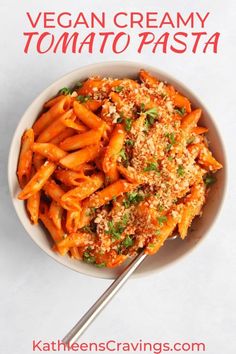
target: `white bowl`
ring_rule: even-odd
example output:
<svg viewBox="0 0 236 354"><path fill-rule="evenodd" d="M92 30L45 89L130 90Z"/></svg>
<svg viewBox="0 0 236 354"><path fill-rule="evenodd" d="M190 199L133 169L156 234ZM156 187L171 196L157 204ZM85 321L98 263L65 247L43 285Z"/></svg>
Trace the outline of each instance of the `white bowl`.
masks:
<svg viewBox="0 0 236 354"><path fill-rule="evenodd" d="M191 233L185 241L178 239L167 242L156 255L148 257L136 272L136 275L144 276L154 271L159 271L190 252L206 235L216 218L223 200L226 181L226 162L223 145L215 124L211 116L199 99L187 88L182 84L169 75L154 68L140 63L112 61L113 62L104 62L83 67L64 76L45 89L33 102L25 112L18 125L12 140L9 156L8 171L8 176L10 193L15 209L20 220L25 229L37 245L49 255L62 264L72 269L85 274L97 277L108 278L115 278L122 268L122 266L114 269L99 269L93 266L80 261L73 260L67 256L63 257L52 251L49 235L41 225L35 226L31 224L25 209L24 203L16 198L19 188L16 173L17 164L20 146L21 136L26 129L31 127L41 110L43 103L53 96L63 87L73 87L78 81L82 81L91 76L96 76L127 77L136 78L138 73L142 67L161 80L165 80L174 85L175 88L190 99L194 107L199 107L203 109L203 116L201 119L201 123L209 128L208 138L210 142L210 146L216 158L224 165L224 169L217 173L217 182L212 188L209 194L202 218L199 218L194 222Z"/></svg>

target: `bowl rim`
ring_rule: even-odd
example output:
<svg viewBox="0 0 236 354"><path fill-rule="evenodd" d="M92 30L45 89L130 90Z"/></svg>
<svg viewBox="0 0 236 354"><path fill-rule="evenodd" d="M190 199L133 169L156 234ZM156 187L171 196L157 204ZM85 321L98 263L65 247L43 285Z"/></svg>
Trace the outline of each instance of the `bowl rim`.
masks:
<svg viewBox="0 0 236 354"><path fill-rule="evenodd" d="M174 76L152 65L148 65L137 61L121 60L111 60L109 61L100 61L92 64L80 66L79 68L72 70L61 76L41 91L33 100L21 116L19 120L12 136L9 150L7 167L8 181L8 187L11 201L15 211L21 224L32 241L44 252L58 263L67 268L81 274L101 279L114 279L114 277L108 276L110 277L105 276L103 272L96 273L94 274L92 269L87 271L87 270L76 269L70 264L63 262L63 257L58 258L40 245L36 241L31 235L23 221L19 211L14 204L14 197L12 196L11 181L12 177L11 164L12 157L14 153L14 145L20 125L23 119L42 96L61 81L66 80L70 76L74 74L75 76L82 75L90 70L99 70L105 66L110 67L117 65L124 67L131 66L136 67L140 69L143 68L148 71L156 73L165 78L165 81L176 84L182 89L187 92L199 102L204 110L205 114L209 117L213 124L218 136L217 138L220 142L222 155L224 162L224 170L223 185L221 199L214 216L213 220L204 233L204 237L202 237L190 248L185 252L176 258L165 264L160 268L154 268L142 273L134 273L130 278L136 278L145 277L161 271L178 262L195 250L203 241L212 228L222 212L226 196L228 185L228 164L225 146L217 125L213 116L209 111L205 104L192 89L187 86Z"/></svg>

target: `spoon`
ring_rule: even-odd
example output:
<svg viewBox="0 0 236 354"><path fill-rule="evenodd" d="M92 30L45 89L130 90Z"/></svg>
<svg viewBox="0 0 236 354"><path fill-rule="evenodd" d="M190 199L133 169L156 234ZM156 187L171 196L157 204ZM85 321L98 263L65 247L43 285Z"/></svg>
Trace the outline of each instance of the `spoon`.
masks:
<svg viewBox="0 0 236 354"><path fill-rule="evenodd" d="M63 343L67 344L71 344L75 342L83 333L96 317L108 303L129 278L135 270L144 260L148 256L143 249L128 265L123 271L113 282L108 288L82 317L76 324L67 334L63 339ZM176 239L179 235L175 235L167 239L172 240Z"/></svg>

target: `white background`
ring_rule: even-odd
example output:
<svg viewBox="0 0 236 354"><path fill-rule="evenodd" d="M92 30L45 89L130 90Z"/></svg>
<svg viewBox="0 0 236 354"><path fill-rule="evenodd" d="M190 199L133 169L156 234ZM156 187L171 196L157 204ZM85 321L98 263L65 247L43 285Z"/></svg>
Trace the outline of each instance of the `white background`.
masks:
<svg viewBox="0 0 236 354"><path fill-rule="evenodd" d="M236 43L234 22L236 17L236 6L234 0L167 1L137 0L133 1L91 0L50 1L42 0L1 0L1 49L0 100L1 114L0 143L1 148L0 219L0 273L0 353L5 354L27 354L32 352L31 343L33 339L51 340L61 338L108 286L111 281L91 278L76 273L58 264L41 251L29 238L17 218L9 198L6 172L9 146L14 130L21 116L34 97L56 79L67 72L86 64L113 59L127 59L151 64L169 73L187 85L205 102L212 113L223 138L227 153L229 174L227 194L222 212L207 238L192 254L160 273L137 279L130 280L83 336L82 341L100 341L112 339L124 341L140 339L154 341L195 341L206 342L208 354L224 353L231 354L236 352L235 332L236 326L235 312L236 286L235 278L236 264L235 218L236 206L235 188L236 184L235 153L236 126L235 103L235 47ZM207 27L208 32L221 31L220 49L218 54L196 55L151 54L147 52L139 56L131 49L125 54L116 56L108 52L104 55L96 54L39 55L35 53L25 55L23 51L24 41L22 32L29 29L25 14L26 11L36 12L41 10L54 11L88 12L92 10L119 11L181 11L185 13L190 11L211 12Z"/></svg>

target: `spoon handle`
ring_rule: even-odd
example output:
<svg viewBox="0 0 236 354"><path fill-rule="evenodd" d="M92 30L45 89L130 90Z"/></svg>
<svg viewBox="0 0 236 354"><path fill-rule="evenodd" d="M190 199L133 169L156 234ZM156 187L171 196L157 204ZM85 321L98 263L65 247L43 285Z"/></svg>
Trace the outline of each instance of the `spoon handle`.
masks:
<svg viewBox="0 0 236 354"><path fill-rule="evenodd" d="M135 270L142 262L145 259L146 255L143 250L141 253L136 256L124 270L113 282L108 288L92 306L83 316L77 323L68 333L64 338L63 342L67 344L71 344L77 340L96 317L108 303L129 278Z"/></svg>

